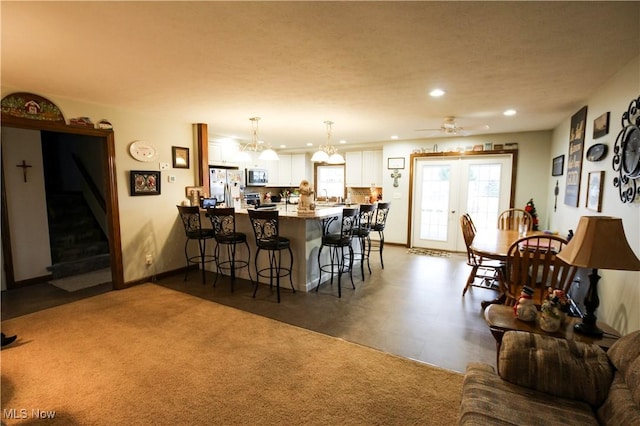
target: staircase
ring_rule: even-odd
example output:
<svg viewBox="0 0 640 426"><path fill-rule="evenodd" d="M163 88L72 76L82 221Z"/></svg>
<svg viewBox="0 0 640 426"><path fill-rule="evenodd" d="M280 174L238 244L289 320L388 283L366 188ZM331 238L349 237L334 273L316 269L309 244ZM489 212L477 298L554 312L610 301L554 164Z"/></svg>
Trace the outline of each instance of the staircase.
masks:
<svg viewBox="0 0 640 426"><path fill-rule="evenodd" d="M108 241L80 192L66 192L60 193L47 194L47 209L49 221L49 232L52 261L53 265L47 268L52 274L53 279L82 274L96 270L110 267L110 259Z"/></svg>

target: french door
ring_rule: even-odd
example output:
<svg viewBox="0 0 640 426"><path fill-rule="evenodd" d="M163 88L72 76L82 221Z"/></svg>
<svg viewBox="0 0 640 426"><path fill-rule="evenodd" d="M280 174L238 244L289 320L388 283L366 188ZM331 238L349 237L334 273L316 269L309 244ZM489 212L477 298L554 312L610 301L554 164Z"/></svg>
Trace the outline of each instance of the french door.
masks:
<svg viewBox="0 0 640 426"><path fill-rule="evenodd" d="M512 155L483 155L466 158L446 158L419 157L415 159L414 170L414 198L412 216L412 227L411 246L453 251L466 251L460 230L459 217L465 213L470 214L477 228L482 229L495 228L498 214L509 207L511 190L512 172Z"/></svg>

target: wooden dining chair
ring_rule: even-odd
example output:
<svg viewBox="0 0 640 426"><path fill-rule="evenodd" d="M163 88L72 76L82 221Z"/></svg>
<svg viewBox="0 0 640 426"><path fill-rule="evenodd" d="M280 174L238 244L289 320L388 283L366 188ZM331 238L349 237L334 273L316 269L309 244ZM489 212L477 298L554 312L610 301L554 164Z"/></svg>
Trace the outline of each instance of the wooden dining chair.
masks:
<svg viewBox="0 0 640 426"><path fill-rule="evenodd" d="M541 305L547 294L547 288L560 289L567 293L576 274L577 267L568 264L559 259L557 255L568 242L563 237L552 235L539 235L520 238L511 245L507 254L505 278L506 284L506 304L513 305L517 299L524 286L528 286L534 289L533 301L537 305Z"/></svg>
<svg viewBox="0 0 640 426"><path fill-rule="evenodd" d="M469 214L463 214L460 219L462 231L467 253L467 264L472 268L462 294L464 295L470 287L478 287L497 290L503 286L503 263L495 260L484 259L472 250L471 245L476 234L476 228Z"/></svg>
<svg viewBox="0 0 640 426"><path fill-rule="evenodd" d="M533 224L533 219L530 213L522 209L512 208L501 212L498 218L498 229L507 230L519 230L520 224L524 224L526 230L528 231L532 230Z"/></svg>

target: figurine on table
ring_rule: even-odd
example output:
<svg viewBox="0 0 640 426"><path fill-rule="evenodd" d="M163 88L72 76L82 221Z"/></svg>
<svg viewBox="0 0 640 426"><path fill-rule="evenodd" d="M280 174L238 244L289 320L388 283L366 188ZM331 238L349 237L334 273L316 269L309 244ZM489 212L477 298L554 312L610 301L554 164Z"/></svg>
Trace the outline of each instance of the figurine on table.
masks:
<svg viewBox="0 0 640 426"><path fill-rule="evenodd" d="M308 180L301 180L299 188L300 197L298 207L298 211L308 211L315 210L314 196L314 190L310 185Z"/></svg>

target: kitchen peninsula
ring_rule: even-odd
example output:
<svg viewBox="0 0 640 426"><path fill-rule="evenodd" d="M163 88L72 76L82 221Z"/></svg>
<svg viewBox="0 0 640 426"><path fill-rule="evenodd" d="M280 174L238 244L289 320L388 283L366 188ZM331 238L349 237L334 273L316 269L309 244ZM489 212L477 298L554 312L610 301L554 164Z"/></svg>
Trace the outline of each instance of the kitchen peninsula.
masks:
<svg viewBox="0 0 640 426"><path fill-rule="evenodd" d="M307 292L315 288L318 284L318 251L321 245L322 231L322 219L341 216L343 206L333 206L321 208L308 212L298 213L296 207L284 205L280 207L279 215L280 219L280 235L290 239L293 256L293 271L292 276L293 284L296 290ZM251 252L251 275L255 279L254 261L256 253L255 237L251 226L247 209L236 209L236 231L246 233ZM238 245L238 258L246 258L247 254L244 245ZM249 280L249 276L245 268L238 272L238 277ZM266 257L261 256L258 268L267 267ZM281 281L281 288L289 288L288 277ZM206 266L210 271L215 271L215 266ZM325 281L330 279L329 274L323 274ZM203 224L207 224L210 220L203 218ZM283 257L289 255L283 253ZM261 284L269 284L265 282Z"/></svg>

